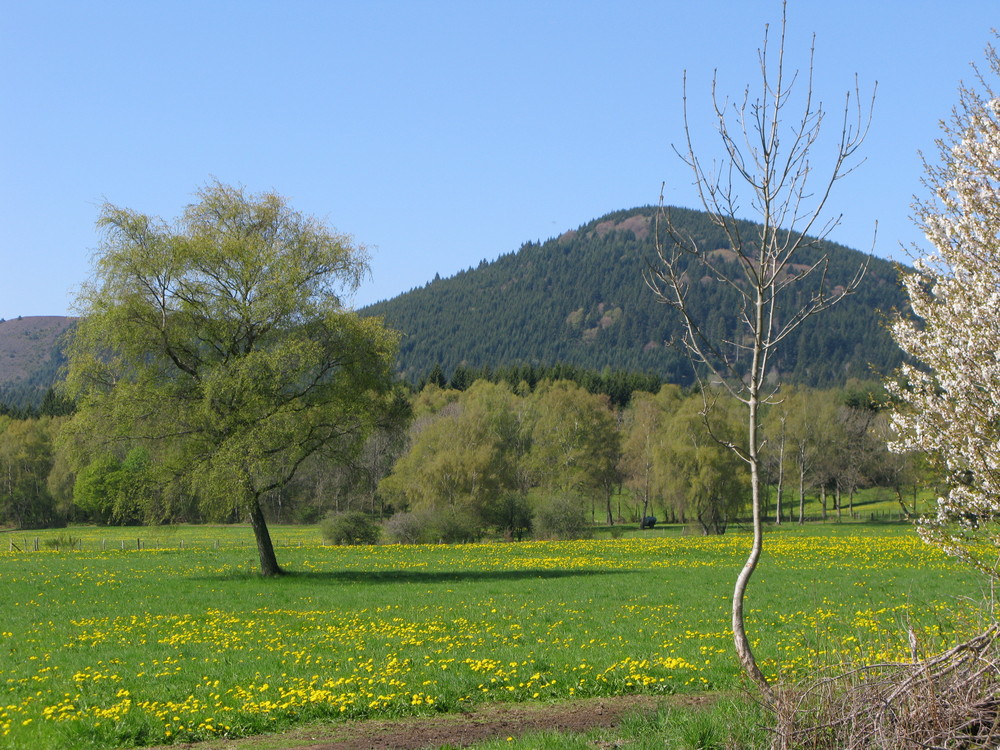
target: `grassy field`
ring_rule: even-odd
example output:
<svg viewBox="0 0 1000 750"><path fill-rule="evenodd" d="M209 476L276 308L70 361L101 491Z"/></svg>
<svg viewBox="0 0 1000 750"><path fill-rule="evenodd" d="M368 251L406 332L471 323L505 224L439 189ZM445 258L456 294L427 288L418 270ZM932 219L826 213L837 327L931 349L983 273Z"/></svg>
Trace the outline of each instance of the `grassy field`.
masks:
<svg viewBox="0 0 1000 750"><path fill-rule="evenodd" d="M315 527L275 528L279 559L293 574L273 581L257 578L251 532L246 528L188 527L164 529L70 529L83 549L55 551L44 543L60 532L0 535L3 551L12 539L22 551L0 552L3 601L0 628L0 747L101 748L176 742L271 731L308 720L397 716L459 709L483 701L535 701L644 692L655 694L727 690L741 685L728 628L730 588L750 540L740 532L717 538L682 536L670 528L651 535L575 542L338 548L321 546ZM766 556L749 593L748 626L767 674L788 678L842 658L893 659L907 655L906 628L912 625L924 650L938 649L976 628L974 601L982 597L972 576L921 544L907 526L847 524L784 528L768 535Z"/></svg>

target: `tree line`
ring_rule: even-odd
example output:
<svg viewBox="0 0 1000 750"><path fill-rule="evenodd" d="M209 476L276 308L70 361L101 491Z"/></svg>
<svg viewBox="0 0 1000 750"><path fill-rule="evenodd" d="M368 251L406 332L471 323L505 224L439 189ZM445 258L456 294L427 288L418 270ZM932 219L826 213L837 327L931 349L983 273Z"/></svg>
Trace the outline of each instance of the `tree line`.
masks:
<svg viewBox="0 0 1000 750"><path fill-rule="evenodd" d="M496 374L466 382L443 382L431 372L420 389L398 386L384 415L357 452L319 452L306 460L290 484L265 494L260 503L269 521L315 523L328 514L359 513L384 524L387 539L407 542L584 535L590 523L637 523L650 515L664 522L687 524L699 533L719 534L745 517L750 492L746 465L722 444L740 439L740 415L722 400L708 405L700 392L669 384L634 390L625 401L589 387L603 383L600 374L565 368L580 381L549 377L512 383ZM0 524L22 528L81 522L120 525L147 523L245 521L239 509L203 503L195 488L163 481L165 458L138 442L110 445L80 463L71 439L60 435L69 418L65 415L35 414L20 417L0 416ZM805 522L805 497L818 497L823 516L851 515L857 490L875 485L890 488L909 511L918 488L932 482L912 455L890 454L885 447L888 427L884 395L879 385L854 381L842 389L784 388L767 408L767 462L770 520L776 523ZM714 415L711 434L702 415L708 406Z"/></svg>

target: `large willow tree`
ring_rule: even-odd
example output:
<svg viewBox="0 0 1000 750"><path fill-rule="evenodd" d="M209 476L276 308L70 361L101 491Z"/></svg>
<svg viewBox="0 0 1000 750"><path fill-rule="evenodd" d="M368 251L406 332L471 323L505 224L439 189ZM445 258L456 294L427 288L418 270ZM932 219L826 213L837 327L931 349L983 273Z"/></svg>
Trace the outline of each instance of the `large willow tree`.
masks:
<svg viewBox="0 0 1000 750"><path fill-rule="evenodd" d="M386 404L396 339L377 319L364 319L345 308L340 294L356 289L368 268L365 251L317 220L294 211L276 194L249 195L241 188L209 183L174 224L117 206L104 205L98 224L104 239L94 259L93 279L81 289L77 306L82 319L70 351L69 384L80 405L71 428L79 443L106 452L109 443L149 445L170 479L216 514L240 513L254 528L262 575L281 574L261 505L262 497L286 485L307 458L327 449L342 454L359 446Z"/></svg>

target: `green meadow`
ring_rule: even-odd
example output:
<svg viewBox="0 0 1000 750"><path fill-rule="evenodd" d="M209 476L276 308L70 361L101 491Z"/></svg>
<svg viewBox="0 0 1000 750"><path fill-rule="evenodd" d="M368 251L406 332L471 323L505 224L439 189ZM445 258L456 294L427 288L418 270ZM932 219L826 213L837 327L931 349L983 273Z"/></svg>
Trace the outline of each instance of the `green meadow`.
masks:
<svg viewBox="0 0 1000 750"><path fill-rule="evenodd" d="M291 574L277 579L260 579L250 529L226 527L86 528L0 535L0 692L0 747L110 748L234 737L277 730L307 721L382 718L458 710L487 701L541 702L591 696L729 691L743 685L730 643L729 608L732 582L745 556L750 537L736 530L721 537L684 536L674 529L585 541L416 546L327 547L314 526L274 528L279 560ZM938 650L978 628L980 583L972 574L921 543L907 525L831 525L783 528L767 535L765 556L749 592L747 624L763 667L775 679L790 679L842 661L908 659L907 628L915 630L922 652ZM65 544L67 533L79 541L70 551Z"/></svg>

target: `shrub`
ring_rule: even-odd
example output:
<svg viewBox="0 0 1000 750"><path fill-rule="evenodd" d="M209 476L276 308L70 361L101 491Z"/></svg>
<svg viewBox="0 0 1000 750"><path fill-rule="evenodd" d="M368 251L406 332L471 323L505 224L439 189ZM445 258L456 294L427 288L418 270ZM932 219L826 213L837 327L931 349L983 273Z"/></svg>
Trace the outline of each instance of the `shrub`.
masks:
<svg viewBox="0 0 1000 750"><path fill-rule="evenodd" d="M424 534L425 524L417 513L409 512L401 512L393 515L384 523L383 530L388 541L399 544L416 544L424 541Z"/></svg>
<svg viewBox="0 0 1000 750"><path fill-rule="evenodd" d="M445 543L459 543L475 541L481 537L480 525L471 513L459 510L451 509L436 513L432 527L434 534L437 538L431 541L439 541Z"/></svg>
<svg viewBox="0 0 1000 750"><path fill-rule="evenodd" d="M541 499L535 507L533 527L537 538L566 540L588 538L591 534L586 516L586 512L580 499L566 494L559 494Z"/></svg>
<svg viewBox="0 0 1000 750"><path fill-rule="evenodd" d="M320 530L325 542L336 545L373 544L377 543L380 535L381 529L379 525L365 513L358 511L327 515L320 524Z"/></svg>
<svg viewBox="0 0 1000 750"><path fill-rule="evenodd" d="M437 510L425 509L411 512L397 513L385 523L385 533L390 541L404 544L427 543L456 543L474 541L481 536L478 522L470 513L450 508L445 510Z"/></svg>

